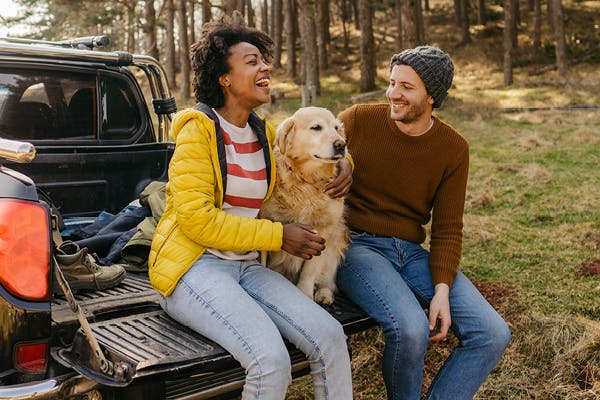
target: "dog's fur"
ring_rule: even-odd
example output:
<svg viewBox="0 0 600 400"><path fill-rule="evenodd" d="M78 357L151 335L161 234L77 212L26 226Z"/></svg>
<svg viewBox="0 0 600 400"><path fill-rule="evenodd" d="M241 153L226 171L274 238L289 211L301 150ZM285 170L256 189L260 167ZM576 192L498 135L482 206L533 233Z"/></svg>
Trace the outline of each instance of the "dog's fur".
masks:
<svg viewBox="0 0 600 400"><path fill-rule="evenodd" d="M267 266L281 273L297 285L307 296L324 305L330 305L334 299L334 294L337 290L335 280L337 268L347 247L349 234L344 219L344 198L331 199L322 189L337 175L337 164L347 153L342 123L328 110L320 107L306 107L300 109L278 127L274 151L277 170L277 181L273 194L262 206L258 217L286 223L294 222L311 225L326 241L326 247L320 256L307 260L294 256L284 251L270 252L267 257Z"/></svg>

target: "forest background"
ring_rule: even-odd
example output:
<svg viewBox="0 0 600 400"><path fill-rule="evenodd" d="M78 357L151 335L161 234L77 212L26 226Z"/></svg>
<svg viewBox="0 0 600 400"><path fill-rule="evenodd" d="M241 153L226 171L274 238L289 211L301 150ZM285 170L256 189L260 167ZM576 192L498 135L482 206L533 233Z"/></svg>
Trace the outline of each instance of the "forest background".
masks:
<svg viewBox="0 0 600 400"><path fill-rule="evenodd" d="M272 102L258 110L277 124L302 105L313 104L330 108L335 114L355 102L383 102L391 54L422 44L438 45L452 56L456 69L454 84L438 115L455 127L468 139L471 149L471 165L465 214L464 245L461 268L509 322L514 338L503 359L478 393L476 399L600 399L600 111L600 0L221 0L123 0L119 1L13 0L20 8L13 18L0 11L0 24L10 31L13 26L27 26L24 36L46 40L59 40L82 36L107 34L112 42L106 50L122 50L153 55L161 61L180 109L192 105L188 48L198 38L202 23L238 9L249 24L268 32L276 42L272 78ZM379 327L350 338L353 362L355 400L380 400L386 397L380 373L383 342ZM453 337L447 342L430 346L425 371L425 389L457 341ZM309 377L303 377L293 382L287 398L296 400L313 398Z"/></svg>

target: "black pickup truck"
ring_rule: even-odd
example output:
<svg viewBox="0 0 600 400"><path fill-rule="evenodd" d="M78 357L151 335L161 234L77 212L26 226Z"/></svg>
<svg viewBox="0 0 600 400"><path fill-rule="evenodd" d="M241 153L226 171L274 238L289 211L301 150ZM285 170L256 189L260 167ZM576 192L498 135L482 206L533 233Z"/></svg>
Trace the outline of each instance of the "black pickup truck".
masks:
<svg viewBox="0 0 600 400"><path fill-rule="evenodd" d="M161 309L146 274L130 272L122 283L110 289L55 295L53 288L59 283L51 235L57 223L52 206L66 222L90 223L103 211L117 213L135 199L150 181L164 181L174 144L168 137L170 119L176 108L161 67L152 57L121 52L104 52L93 49L107 42L107 37L100 36L53 42L0 38L0 399L225 399L238 395L244 381L244 372L231 356L218 345L171 320ZM343 323L348 335L373 326L373 320L339 295L335 304L328 310ZM289 346L295 376L307 373L307 361L301 352Z"/></svg>

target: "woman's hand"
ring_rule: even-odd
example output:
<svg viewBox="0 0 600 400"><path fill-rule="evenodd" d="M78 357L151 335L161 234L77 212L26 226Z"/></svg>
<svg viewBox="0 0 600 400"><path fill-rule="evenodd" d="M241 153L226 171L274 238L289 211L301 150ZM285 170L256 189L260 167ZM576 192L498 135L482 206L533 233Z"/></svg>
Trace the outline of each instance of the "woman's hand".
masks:
<svg viewBox="0 0 600 400"><path fill-rule="evenodd" d="M336 177L324 187L324 192L332 198L339 198L344 196L349 191L353 181L352 174L352 167L350 162L347 158L343 158L343 159L339 161L338 168L338 173Z"/></svg>
<svg viewBox="0 0 600 400"><path fill-rule="evenodd" d="M283 250L295 256L305 259L310 259L314 256L319 256L325 248L325 239L319 235L311 226L297 223L290 223L283 226L283 239L282 250Z"/></svg>

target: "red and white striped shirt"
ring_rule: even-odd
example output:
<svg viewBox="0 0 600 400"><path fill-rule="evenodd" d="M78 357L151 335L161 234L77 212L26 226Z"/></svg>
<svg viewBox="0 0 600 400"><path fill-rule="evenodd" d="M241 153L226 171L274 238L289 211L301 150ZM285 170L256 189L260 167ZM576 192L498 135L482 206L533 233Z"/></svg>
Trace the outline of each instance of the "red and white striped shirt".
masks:
<svg viewBox="0 0 600 400"><path fill-rule="evenodd" d="M227 169L227 184L224 199L223 210L231 214L252 218L256 218L268 189L266 167L263 150L255 134L248 123L243 129L232 124L227 121L215 111L220 123L225 146ZM209 248L208 251L221 258L235 260L248 260L257 258L259 253L255 251L242 253L230 251L225 249L215 249Z"/></svg>

